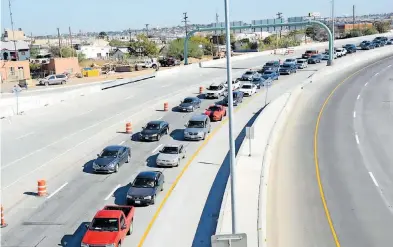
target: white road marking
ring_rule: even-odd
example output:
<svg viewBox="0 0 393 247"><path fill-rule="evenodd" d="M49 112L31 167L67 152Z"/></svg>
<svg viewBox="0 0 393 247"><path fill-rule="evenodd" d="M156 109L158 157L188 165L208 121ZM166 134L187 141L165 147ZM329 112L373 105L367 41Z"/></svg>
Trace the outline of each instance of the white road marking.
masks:
<svg viewBox="0 0 393 247"><path fill-rule="evenodd" d="M360 98L360 93L357 97L358 101Z"/></svg>
<svg viewBox="0 0 393 247"><path fill-rule="evenodd" d="M49 199L57 193L66 186L68 185L68 182L65 183L52 193L45 199Z"/></svg>
<svg viewBox="0 0 393 247"><path fill-rule="evenodd" d="M136 95L131 95L127 97L124 99L127 100L132 98Z"/></svg>
<svg viewBox="0 0 393 247"><path fill-rule="evenodd" d="M375 186L379 187L379 185L372 172L369 172L369 174L375 185Z"/></svg>
<svg viewBox="0 0 393 247"><path fill-rule="evenodd" d="M393 65L389 65L389 66L386 67L389 68Z"/></svg>
<svg viewBox="0 0 393 247"><path fill-rule="evenodd" d="M125 143L125 141L122 141L122 142L118 144L121 145Z"/></svg>
<svg viewBox="0 0 393 247"><path fill-rule="evenodd" d="M119 188L120 188L121 184L118 184L113 190L104 200L107 200L114 195L115 191Z"/></svg>
<svg viewBox="0 0 393 247"><path fill-rule="evenodd" d="M364 86L367 86L368 84L368 82L366 82Z"/></svg>
<svg viewBox="0 0 393 247"><path fill-rule="evenodd" d="M164 144L161 144L155 148L152 152L153 153L157 152L157 150Z"/></svg>
<svg viewBox="0 0 393 247"><path fill-rule="evenodd" d="M358 145L360 143L359 138L357 134L355 134L355 138Z"/></svg>
<svg viewBox="0 0 393 247"><path fill-rule="evenodd" d="M30 135L34 134L34 132L30 132L28 133L23 135L18 137L19 138L15 138L18 140L26 137Z"/></svg>
<svg viewBox="0 0 393 247"><path fill-rule="evenodd" d="M374 75L377 76L379 75L379 72L378 72Z"/></svg>
<svg viewBox="0 0 393 247"><path fill-rule="evenodd" d="M353 114L353 118L356 118L356 111L354 111Z"/></svg>
<svg viewBox="0 0 393 247"><path fill-rule="evenodd" d="M173 84L165 84L167 85L162 85L161 88L163 88L171 86Z"/></svg>
<svg viewBox="0 0 393 247"><path fill-rule="evenodd" d="M94 110L90 110L85 112L84 112L77 115L76 116L76 117L84 115L89 113L93 111Z"/></svg>
<svg viewBox="0 0 393 247"><path fill-rule="evenodd" d="M156 120L160 120L164 117L161 117Z"/></svg>

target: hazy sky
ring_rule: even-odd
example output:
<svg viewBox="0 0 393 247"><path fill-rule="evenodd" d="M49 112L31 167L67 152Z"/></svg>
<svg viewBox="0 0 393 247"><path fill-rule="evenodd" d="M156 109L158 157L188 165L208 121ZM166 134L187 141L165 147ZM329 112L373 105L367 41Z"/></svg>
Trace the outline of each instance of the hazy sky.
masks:
<svg viewBox="0 0 393 247"><path fill-rule="evenodd" d="M70 25L73 31L95 31L122 30L130 28L143 28L145 23L149 23L151 27L162 27L182 24L183 11L188 13L190 23L211 23L215 21L215 15L218 11L220 21L224 21L224 0L153 0L147 1L127 0L11 0L15 28L20 27L28 33L32 32L37 35L55 34L57 26L63 32L67 32ZM230 21L246 21L275 18L275 14L279 11L283 13L285 17L303 16L310 12L319 12L323 15L330 15L330 0L280 0L276 1L256 0L229 0L230 6ZM352 5L356 4L356 10L358 14L393 12L393 0L335 0L336 15L352 15ZM10 26L8 0L1 0L1 23L2 29Z"/></svg>

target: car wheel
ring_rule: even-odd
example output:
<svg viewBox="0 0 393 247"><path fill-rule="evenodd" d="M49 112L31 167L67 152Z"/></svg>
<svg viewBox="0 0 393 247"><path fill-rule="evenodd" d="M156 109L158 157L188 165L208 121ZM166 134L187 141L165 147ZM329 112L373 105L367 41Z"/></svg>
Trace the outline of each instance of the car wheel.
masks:
<svg viewBox="0 0 393 247"><path fill-rule="evenodd" d="M168 135L169 133L169 128L167 128L165 134Z"/></svg>
<svg viewBox="0 0 393 247"><path fill-rule="evenodd" d="M116 164L115 168L115 172L116 174L119 170L119 164Z"/></svg>
<svg viewBox="0 0 393 247"><path fill-rule="evenodd" d="M178 167L180 164L180 159L179 157L177 164L176 162L176 166L174 167Z"/></svg>
<svg viewBox="0 0 393 247"><path fill-rule="evenodd" d="M205 133L202 140L205 140L206 136L206 133Z"/></svg>
<svg viewBox="0 0 393 247"><path fill-rule="evenodd" d="M163 135L159 134L157 136L157 141L161 141L160 140L162 136Z"/></svg>
<svg viewBox="0 0 393 247"><path fill-rule="evenodd" d="M62 85L66 83L66 81L61 81L61 83Z"/></svg>
<svg viewBox="0 0 393 247"><path fill-rule="evenodd" d="M130 224L130 227L127 233L127 235L131 235L133 231L133 219Z"/></svg>
<svg viewBox="0 0 393 247"><path fill-rule="evenodd" d="M118 243L117 247L121 247L121 243Z"/></svg>
<svg viewBox="0 0 393 247"><path fill-rule="evenodd" d="M225 110L224 117L227 116L227 112Z"/></svg>
<svg viewBox="0 0 393 247"><path fill-rule="evenodd" d="M156 195L153 195L151 201L151 205L154 205L155 203L155 201Z"/></svg>
<svg viewBox="0 0 393 247"><path fill-rule="evenodd" d="M131 162L130 161L130 155L128 155L126 162L127 163Z"/></svg>
<svg viewBox="0 0 393 247"><path fill-rule="evenodd" d="M152 65L152 67L153 69L157 69L157 65L153 64L155 65Z"/></svg>
<svg viewBox="0 0 393 247"><path fill-rule="evenodd" d="M49 83L47 82L45 82L45 86L49 86Z"/></svg>
<svg viewBox="0 0 393 247"><path fill-rule="evenodd" d="M195 111L195 107L192 107L191 111L194 112Z"/></svg>
<svg viewBox="0 0 393 247"><path fill-rule="evenodd" d="M223 116L222 114L219 121L222 121L223 117Z"/></svg>

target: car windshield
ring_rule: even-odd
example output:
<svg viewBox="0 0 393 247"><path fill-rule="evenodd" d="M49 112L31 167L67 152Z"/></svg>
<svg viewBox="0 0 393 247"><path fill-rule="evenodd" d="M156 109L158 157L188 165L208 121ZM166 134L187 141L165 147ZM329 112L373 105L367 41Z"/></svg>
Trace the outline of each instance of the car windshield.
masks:
<svg viewBox="0 0 393 247"><path fill-rule="evenodd" d="M283 64L282 67L285 68L291 67L291 65L287 64Z"/></svg>
<svg viewBox="0 0 393 247"><path fill-rule="evenodd" d="M304 61L297 61L298 64L300 64L304 63Z"/></svg>
<svg viewBox="0 0 393 247"><path fill-rule="evenodd" d="M100 153L100 157L116 157L118 152L114 150L103 150L101 154Z"/></svg>
<svg viewBox="0 0 393 247"><path fill-rule="evenodd" d="M189 121L188 126L188 128L204 128L204 122L202 121Z"/></svg>
<svg viewBox="0 0 393 247"><path fill-rule="evenodd" d="M311 58L317 58L319 56L317 55L312 55Z"/></svg>
<svg viewBox="0 0 393 247"><path fill-rule="evenodd" d="M170 154L178 154L178 147L173 147L168 146L164 147L161 151L161 153Z"/></svg>
<svg viewBox="0 0 393 247"><path fill-rule="evenodd" d="M246 75L252 75L254 73L250 71L249 71L244 74Z"/></svg>
<svg viewBox="0 0 393 247"><path fill-rule="evenodd" d="M89 228L89 230L96 231L118 231L119 229L118 224L119 226L118 219L114 218L95 218L92 222Z"/></svg>
<svg viewBox="0 0 393 247"><path fill-rule="evenodd" d="M274 66L274 63L266 63L265 65L266 67L270 67Z"/></svg>
<svg viewBox="0 0 393 247"><path fill-rule="evenodd" d="M271 71L267 71L263 73L266 75L268 75L274 73Z"/></svg>
<svg viewBox="0 0 393 247"><path fill-rule="evenodd" d="M213 91L215 91L219 90L219 87L217 86L210 86L210 88L209 89Z"/></svg>
<svg viewBox="0 0 393 247"><path fill-rule="evenodd" d="M242 88L245 89L251 89L252 88L251 85L243 85Z"/></svg>
<svg viewBox="0 0 393 247"><path fill-rule="evenodd" d="M154 123L151 123L147 124L147 125L145 129L150 130L158 130L159 128L159 124Z"/></svg>
<svg viewBox="0 0 393 247"><path fill-rule="evenodd" d="M193 99L191 98L187 98L185 99L184 99L183 103L192 103L193 101Z"/></svg>
<svg viewBox="0 0 393 247"><path fill-rule="evenodd" d="M143 188L154 188L155 182L154 184L154 179L150 178L143 178L137 177L134 181L132 185L132 187Z"/></svg>
<svg viewBox="0 0 393 247"><path fill-rule="evenodd" d="M289 62L294 62L296 60L292 59L287 59L284 61Z"/></svg>
<svg viewBox="0 0 393 247"><path fill-rule="evenodd" d="M313 52L315 51L309 50L305 52L306 54L315 53Z"/></svg>
<svg viewBox="0 0 393 247"><path fill-rule="evenodd" d="M209 107L209 110L212 111L219 111L222 109L220 107L216 106L213 106Z"/></svg>

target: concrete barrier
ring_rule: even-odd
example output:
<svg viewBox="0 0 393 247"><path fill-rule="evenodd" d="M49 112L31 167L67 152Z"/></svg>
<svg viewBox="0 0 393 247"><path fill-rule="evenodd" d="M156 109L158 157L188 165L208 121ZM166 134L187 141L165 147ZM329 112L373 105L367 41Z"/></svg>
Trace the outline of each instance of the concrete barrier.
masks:
<svg viewBox="0 0 393 247"><path fill-rule="evenodd" d="M151 79L156 77L156 75L154 72L153 74L145 75L132 78L120 79L112 81L101 83L101 90L104 90L120 86L124 85L141 81Z"/></svg>
<svg viewBox="0 0 393 247"><path fill-rule="evenodd" d="M272 102L266 108L254 123L254 128L255 138L252 142L253 150L251 156L248 156L249 152L249 143L246 138L242 144L238 153L236 169L237 175L237 183L236 192L239 197L237 201L238 217L238 228L239 232L247 234L248 242L248 247L268 247L267 233L267 226L266 222L267 214L267 187L269 183L269 171L272 161L275 147L281 135L290 114L295 106L298 99L302 96L304 88L311 83L315 83L333 73L340 73L358 68L370 62L375 61L384 57L393 56L393 50L389 47L381 48L357 55L352 55L352 60L337 60L340 66L326 67L316 73L298 86L295 87ZM229 190L231 185L228 183L222 204L217 227L216 234L220 234L231 233L231 210Z"/></svg>

